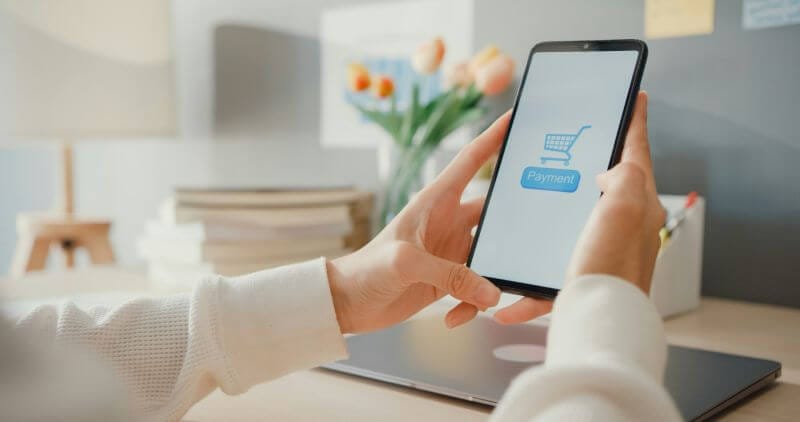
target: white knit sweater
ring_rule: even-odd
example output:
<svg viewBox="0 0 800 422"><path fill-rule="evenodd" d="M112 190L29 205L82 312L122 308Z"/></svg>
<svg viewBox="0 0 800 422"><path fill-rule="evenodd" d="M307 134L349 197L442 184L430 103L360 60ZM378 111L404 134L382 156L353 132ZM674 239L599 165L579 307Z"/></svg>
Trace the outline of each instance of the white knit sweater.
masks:
<svg viewBox="0 0 800 422"><path fill-rule="evenodd" d="M128 389L134 411L149 421L178 421L192 405L218 387L228 394L240 394L252 386L297 371L347 357L347 351L335 317L323 258L234 278L213 277L200 283L191 294L160 299L136 299L113 309L96 308L84 312L72 304L39 307L18 321L16 330L31 334L44 342L81 347L100 354ZM666 347L660 318L647 297L629 283L607 276L585 276L564 288L556 302L549 334L547 363L519 375L494 413L493 420L679 420L679 414L661 384L666 356Z"/></svg>

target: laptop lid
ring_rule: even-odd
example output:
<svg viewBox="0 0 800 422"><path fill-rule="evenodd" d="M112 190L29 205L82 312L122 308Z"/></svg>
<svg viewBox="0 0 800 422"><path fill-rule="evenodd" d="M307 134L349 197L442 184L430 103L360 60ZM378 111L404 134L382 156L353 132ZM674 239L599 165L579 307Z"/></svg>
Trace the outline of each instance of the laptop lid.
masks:
<svg viewBox="0 0 800 422"><path fill-rule="evenodd" d="M454 330L445 329L440 317L416 319L383 331L347 338L350 359L324 366L329 369L494 406L514 377L529 367L543 361L547 331L547 326L533 324L510 326L499 325L489 318L479 318L467 325ZM673 346L670 345L665 384L685 419L690 420L704 420L774 381L780 375L780 364L776 362Z"/></svg>

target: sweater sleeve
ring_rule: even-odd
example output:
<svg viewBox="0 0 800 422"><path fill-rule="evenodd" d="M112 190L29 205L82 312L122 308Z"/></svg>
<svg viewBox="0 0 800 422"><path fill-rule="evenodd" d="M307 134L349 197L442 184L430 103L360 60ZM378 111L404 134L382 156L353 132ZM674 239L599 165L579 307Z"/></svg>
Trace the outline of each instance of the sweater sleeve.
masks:
<svg viewBox="0 0 800 422"><path fill-rule="evenodd" d="M195 403L218 387L228 394L242 393L255 384L279 377L290 372L315 366L346 357L345 343L336 319L327 278L325 260L321 259L255 273L235 278L211 277L201 282L191 294L166 298L133 300L113 309L94 308L86 312L69 303L58 306L40 306L18 321L16 328L52 343L81 347L97 353L111 365L130 391L135 407L148 420L177 420Z"/></svg>
<svg viewBox="0 0 800 422"><path fill-rule="evenodd" d="M607 421L638 420L679 421L681 417L671 398L662 385L667 352L661 319L651 302L639 289L629 283L611 276L589 275L577 279L561 291L554 305L548 337L547 357L544 366L531 368L516 378L492 415L492 421L567 420Z"/></svg>

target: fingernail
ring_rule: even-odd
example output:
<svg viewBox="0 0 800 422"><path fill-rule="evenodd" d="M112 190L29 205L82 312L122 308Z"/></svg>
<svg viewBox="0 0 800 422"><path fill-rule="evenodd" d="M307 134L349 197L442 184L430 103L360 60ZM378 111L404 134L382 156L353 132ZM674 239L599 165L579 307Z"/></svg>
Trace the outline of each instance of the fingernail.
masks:
<svg viewBox="0 0 800 422"><path fill-rule="evenodd" d="M477 303L475 304L489 307L493 306L498 303L500 296L500 290L494 285L489 283L485 283L479 287L475 298Z"/></svg>
<svg viewBox="0 0 800 422"><path fill-rule="evenodd" d="M445 318L445 321L444 321L447 328L449 329L453 328L453 325L452 316L448 314Z"/></svg>

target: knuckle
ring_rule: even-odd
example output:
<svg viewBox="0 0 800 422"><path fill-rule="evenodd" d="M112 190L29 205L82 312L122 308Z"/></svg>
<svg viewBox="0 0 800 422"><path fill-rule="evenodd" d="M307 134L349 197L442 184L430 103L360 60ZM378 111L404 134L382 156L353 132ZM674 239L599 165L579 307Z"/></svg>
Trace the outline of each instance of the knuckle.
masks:
<svg viewBox="0 0 800 422"><path fill-rule="evenodd" d="M637 165L630 163L622 163L618 165L618 172L620 180L625 184L632 188L640 189L644 189L646 180L646 176L643 170Z"/></svg>
<svg viewBox="0 0 800 422"><path fill-rule="evenodd" d="M448 277L447 284L452 292L458 293L459 292L464 292L467 286L468 276L468 271L466 267L462 265L453 265L450 270Z"/></svg>

